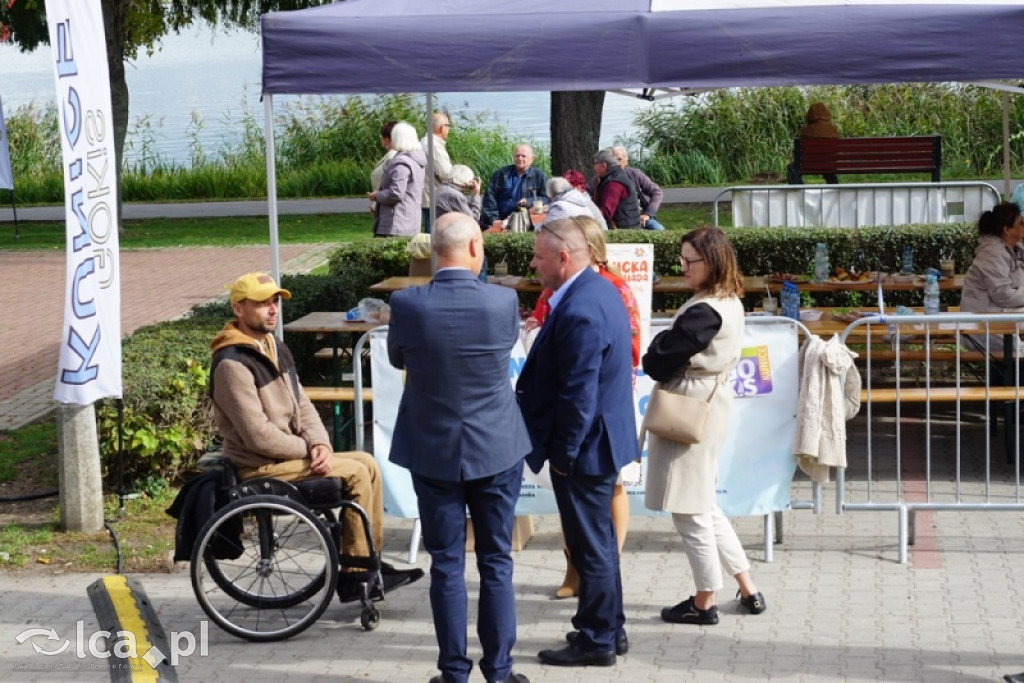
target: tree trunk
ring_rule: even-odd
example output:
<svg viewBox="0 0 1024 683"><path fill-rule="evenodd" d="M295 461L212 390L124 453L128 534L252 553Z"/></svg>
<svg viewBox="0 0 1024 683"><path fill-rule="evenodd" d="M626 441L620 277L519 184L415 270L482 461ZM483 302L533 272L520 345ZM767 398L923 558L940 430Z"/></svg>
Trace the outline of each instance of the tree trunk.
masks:
<svg viewBox="0 0 1024 683"><path fill-rule="evenodd" d="M551 168L553 175L558 175L571 168L581 171L587 177L592 176L593 156L599 149L601 126L605 91L576 91L574 92L551 92L550 128L551 138Z"/></svg>
<svg viewBox="0 0 1024 683"><path fill-rule="evenodd" d="M115 185L119 233L122 232L122 200L121 185L124 149L129 119L129 92L126 78L125 61L122 37L124 19L122 3L115 0L102 0L102 9L106 42L106 49L110 84L115 156Z"/></svg>

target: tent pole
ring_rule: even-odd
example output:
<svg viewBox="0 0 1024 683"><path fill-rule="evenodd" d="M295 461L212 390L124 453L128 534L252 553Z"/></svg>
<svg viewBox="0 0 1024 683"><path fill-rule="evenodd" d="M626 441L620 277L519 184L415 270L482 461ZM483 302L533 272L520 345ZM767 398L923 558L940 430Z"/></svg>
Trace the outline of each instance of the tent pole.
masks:
<svg viewBox="0 0 1024 683"><path fill-rule="evenodd" d="M1003 164L1004 186L1004 200L1008 200L1011 194L1011 187L1010 154L1009 145L1010 141L1009 124L1009 94L1005 89L1002 93L1002 115L1003 137Z"/></svg>
<svg viewBox="0 0 1024 683"><path fill-rule="evenodd" d="M436 204L434 178L434 139L432 122L433 118L433 93L427 92L426 97L426 132L427 148L426 152L427 158L427 169L425 181L429 199L429 214L426 226L428 233L432 232L433 223L436 212ZM436 255L431 248L431 274L437 271Z"/></svg>
<svg viewBox="0 0 1024 683"><path fill-rule="evenodd" d="M427 142L427 149L425 150L427 157L427 171L425 181L425 186L427 190L429 199L429 215L425 226L428 233L431 232L432 228L435 210L435 192L434 181L435 177L434 160L434 145L433 124L432 126L434 105L433 100L433 93L426 93L426 109L425 138Z"/></svg>
<svg viewBox="0 0 1024 683"><path fill-rule="evenodd" d="M278 233L278 215L276 179L275 143L273 121L273 96L267 93L264 100L265 123L264 127L266 150L266 164L268 199L268 207L271 271L272 276L279 286L281 284L280 271ZM283 325L278 325L275 331L278 340L283 340Z"/></svg>

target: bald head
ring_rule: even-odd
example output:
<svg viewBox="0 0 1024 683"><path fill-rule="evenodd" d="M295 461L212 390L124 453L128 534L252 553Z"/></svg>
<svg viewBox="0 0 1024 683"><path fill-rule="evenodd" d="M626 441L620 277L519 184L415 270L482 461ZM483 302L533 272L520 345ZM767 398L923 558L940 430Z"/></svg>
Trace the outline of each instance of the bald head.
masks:
<svg viewBox="0 0 1024 683"><path fill-rule="evenodd" d="M441 112L434 112L432 115L431 125L432 123L432 132L443 139L447 139L450 129L450 124L449 117L445 114Z"/></svg>
<svg viewBox="0 0 1024 683"><path fill-rule="evenodd" d="M483 240L479 225L471 216L457 212L443 214L436 222L431 239L431 247L437 258L437 269L448 267L468 268L476 274L479 274L483 258Z"/></svg>
<svg viewBox="0 0 1024 683"><path fill-rule="evenodd" d="M544 223L536 232L534 255L530 265L536 272L543 287L553 290L557 289L572 276L590 265L590 253L580 226L572 219L560 219Z"/></svg>

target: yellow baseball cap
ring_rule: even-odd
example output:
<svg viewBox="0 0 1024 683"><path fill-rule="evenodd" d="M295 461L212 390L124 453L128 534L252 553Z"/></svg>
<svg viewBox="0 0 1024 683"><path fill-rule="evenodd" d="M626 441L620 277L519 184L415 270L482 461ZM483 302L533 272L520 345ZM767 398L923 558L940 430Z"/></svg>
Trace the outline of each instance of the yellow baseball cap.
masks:
<svg viewBox="0 0 1024 683"><path fill-rule="evenodd" d="M291 299L290 292L279 287L272 277L264 273L254 272L243 275L239 278L229 287L231 304L236 303L244 299L248 299L257 302L262 302L270 299L279 294L283 299Z"/></svg>

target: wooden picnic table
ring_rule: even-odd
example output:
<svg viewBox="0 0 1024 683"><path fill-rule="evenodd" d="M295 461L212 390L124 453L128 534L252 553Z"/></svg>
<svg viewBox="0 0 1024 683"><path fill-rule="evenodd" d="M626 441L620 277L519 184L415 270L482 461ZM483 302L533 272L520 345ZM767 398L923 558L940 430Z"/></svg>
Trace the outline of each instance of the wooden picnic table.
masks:
<svg viewBox="0 0 1024 683"><path fill-rule="evenodd" d="M340 387L342 382L341 356L351 345L342 339L351 335L361 335L385 323L359 320L348 320L346 312L330 311L318 311L310 313L284 325L284 330L293 333L317 334L317 338L327 336L332 352L332 387ZM336 450L341 449L342 425L341 407L340 402L333 401L333 446Z"/></svg>
<svg viewBox="0 0 1024 683"><path fill-rule="evenodd" d="M876 291L878 284L877 279L864 282L826 282L820 283L804 281L796 283L800 290L815 293L829 293L845 291ZM432 279L428 276L394 276L369 286L370 291L376 293L388 293L428 283ZM513 275L506 276L489 276L488 282L513 288L518 292L539 292L542 288L536 280ZM691 288L682 276L660 276L653 282L652 292L662 294L691 292ZM770 290L774 293L781 290L783 282L760 276L744 276L743 280L745 292L752 295ZM923 289L923 278L917 277L911 280L898 280L890 276L882 279L882 291L917 291ZM951 278L944 278L938 282L941 291L960 291L963 287L964 275L959 274Z"/></svg>

